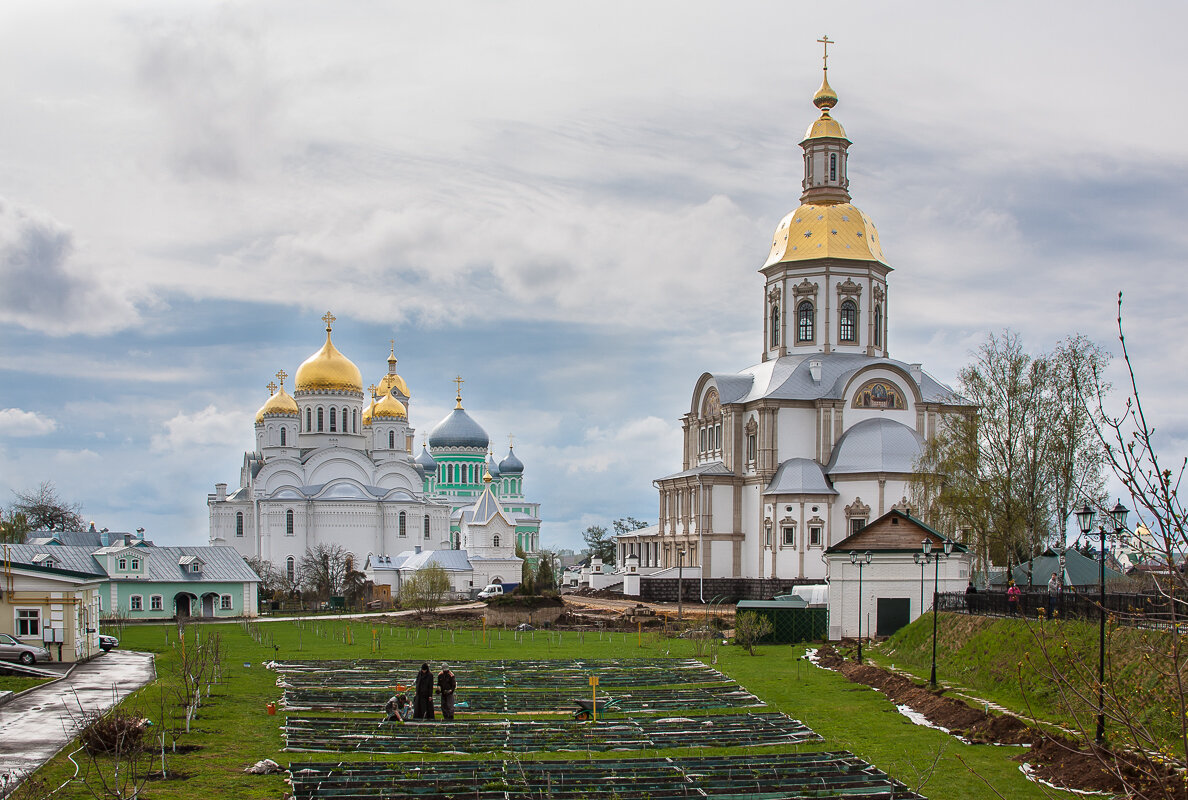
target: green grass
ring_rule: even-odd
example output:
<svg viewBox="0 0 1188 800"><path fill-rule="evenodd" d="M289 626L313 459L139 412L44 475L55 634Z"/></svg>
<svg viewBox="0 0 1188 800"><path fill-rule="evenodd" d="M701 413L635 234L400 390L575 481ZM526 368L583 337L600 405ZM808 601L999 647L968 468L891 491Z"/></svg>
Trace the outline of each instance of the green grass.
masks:
<svg viewBox="0 0 1188 800"><path fill-rule="evenodd" d="M35 678L0 675L0 691L10 691L17 693L21 692L25 690L48 682L53 679L45 678Z"/></svg>
<svg viewBox="0 0 1188 800"><path fill-rule="evenodd" d="M1098 660L1099 624L1076 620L1045 621L1034 619L998 618L942 613L938 618L937 652L938 680L952 686L968 688L978 696L1024 715L1068 726L1079 724L1092 731L1096 712L1096 673ZM1183 748L1176 740L1178 729L1174 711L1174 687L1154 664L1171 664L1167 651L1172 639L1163 632L1108 626L1107 631L1107 676L1128 710L1145 723L1160 743L1183 755ZM931 669L932 619L928 614L868 651L874 662L903 669L925 681ZM1057 675L1068 681L1062 691ZM1069 692L1069 683L1079 691ZM1107 711L1113 703L1107 698Z"/></svg>
<svg viewBox="0 0 1188 800"><path fill-rule="evenodd" d="M644 633L641 648L636 633L537 634L518 640L509 632L489 631L484 644L482 631L431 630L317 620L303 623L258 623L250 636L241 625L190 626L188 640L198 628L203 636L221 634L228 670L197 717L192 734L180 737L179 745L197 748L169 758L170 770L186 776L182 780L150 781L144 796L155 799L207 797L279 798L286 787L282 776L246 776L241 770L259 759L269 757L284 766L290 761L333 761L387 757L281 752L280 716L267 716L265 703L279 699L276 674L260 665L276 655L286 659L365 657L461 661L471 659L534 658L690 657L695 644ZM1045 796L1009 761L1018 749L963 745L945 734L911 724L880 694L798 659L804 647L759 646L753 658L737 647L720 648L717 667L779 710L799 719L826 738L824 743L807 749L849 750L915 788L936 765L922 792L935 800L990 796L982 777L1011 800ZM157 652L159 681L126 701L157 720L161 686L167 686L177 655L175 626L128 626L121 635L121 648ZM58 785L70 777L75 768L61 755L38 774L47 784ZM55 797L78 798L90 796L84 787L73 783ZM697 750L699 754L756 753L754 747L732 751L716 749ZM372 628L380 630L381 652L372 653ZM573 754L530 754L525 757L574 758ZM671 755L674 751L651 751L638 756ZM625 753L604 753L593 757L624 758Z"/></svg>

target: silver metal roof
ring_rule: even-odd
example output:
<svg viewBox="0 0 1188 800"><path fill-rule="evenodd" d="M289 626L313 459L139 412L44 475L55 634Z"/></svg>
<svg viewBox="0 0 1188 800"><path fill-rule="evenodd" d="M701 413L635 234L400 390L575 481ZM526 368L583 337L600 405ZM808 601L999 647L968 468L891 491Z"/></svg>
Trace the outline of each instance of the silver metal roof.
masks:
<svg viewBox="0 0 1188 800"><path fill-rule="evenodd" d="M687 470L666 476L659 480L662 480L700 475L731 475L733 474L722 461L715 461L699 465Z"/></svg>
<svg viewBox="0 0 1188 800"><path fill-rule="evenodd" d="M64 568L85 572L98 572L106 574L106 558L102 557L104 553L129 549L131 553L145 560L144 578L150 581L199 583L208 582L259 582L260 578L232 546L167 547L145 546L129 548L122 547L97 549L78 546L62 545L54 547L53 552ZM10 557L15 562L32 563L34 557L44 549L29 545L9 545ZM186 571L180 562L187 556L198 557L204 564L200 573ZM114 580L142 580L118 577Z"/></svg>
<svg viewBox="0 0 1188 800"><path fill-rule="evenodd" d="M781 463L768 487L764 490L764 495L783 494L804 494L811 495L828 494L835 495L839 493L829 484L820 465L816 461L805 458L794 458Z"/></svg>
<svg viewBox="0 0 1188 800"><path fill-rule="evenodd" d="M514 448L509 447L509 454L499 464L499 469L501 474L520 474L524 471L524 466L520 459L514 454Z"/></svg>
<svg viewBox="0 0 1188 800"><path fill-rule="evenodd" d="M915 430L897 422L882 418L874 418L861 421L847 430L835 445L830 461L824 471L828 475L883 472L903 474L912 472L924 446L924 440Z"/></svg>
<svg viewBox="0 0 1188 800"><path fill-rule="evenodd" d="M484 429L480 426L461 408L456 408L433 428L429 436L429 446L434 449L443 448L477 448L488 449L490 439Z"/></svg>
<svg viewBox="0 0 1188 800"><path fill-rule="evenodd" d="M420 465L426 474L436 474L438 467L437 462L429 452L423 443L422 452L417 455L413 462Z"/></svg>

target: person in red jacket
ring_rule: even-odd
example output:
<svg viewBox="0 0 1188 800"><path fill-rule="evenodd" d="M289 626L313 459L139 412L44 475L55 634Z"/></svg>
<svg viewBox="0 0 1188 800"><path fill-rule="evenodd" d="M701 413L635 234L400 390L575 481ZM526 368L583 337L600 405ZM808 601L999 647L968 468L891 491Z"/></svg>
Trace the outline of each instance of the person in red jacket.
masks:
<svg viewBox="0 0 1188 800"><path fill-rule="evenodd" d="M1009 612L1012 616L1018 614L1019 603L1021 591L1012 579L1006 592Z"/></svg>

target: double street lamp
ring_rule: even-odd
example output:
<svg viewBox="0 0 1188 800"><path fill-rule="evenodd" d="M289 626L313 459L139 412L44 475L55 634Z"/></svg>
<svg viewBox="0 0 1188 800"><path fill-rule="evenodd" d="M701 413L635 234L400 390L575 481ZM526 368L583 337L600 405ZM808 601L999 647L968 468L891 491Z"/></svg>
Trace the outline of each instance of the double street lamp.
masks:
<svg viewBox="0 0 1188 800"><path fill-rule="evenodd" d="M939 596L939 564L941 559L949 556L953 547L953 541L947 538L943 542L943 553L932 553L933 544L931 539L922 540L922 553L917 553L918 561L921 565L923 575L923 565L931 561L934 565L934 588L932 609L933 617L932 658L930 680L931 687L935 689L937 685L936 655L937 649L937 608Z"/></svg>
<svg viewBox="0 0 1188 800"><path fill-rule="evenodd" d="M862 661L862 578L864 566L872 562L872 554L869 550L861 554L855 551L851 551L849 555L851 563L857 565L859 569L858 608L858 643L857 660L860 665Z"/></svg>
<svg viewBox="0 0 1188 800"><path fill-rule="evenodd" d="M1105 722L1104 715L1104 677L1106 600L1104 580L1106 537L1107 533L1105 523L1099 526L1099 620L1098 711L1095 738L1096 743L1101 744L1104 737ZM1113 524L1113 533L1116 537L1125 532L1125 524L1128 511L1119 500L1109 514ZM1076 512L1079 529L1086 538L1092 529L1096 515L1095 511L1086 503L1080 511Z"/></svg>

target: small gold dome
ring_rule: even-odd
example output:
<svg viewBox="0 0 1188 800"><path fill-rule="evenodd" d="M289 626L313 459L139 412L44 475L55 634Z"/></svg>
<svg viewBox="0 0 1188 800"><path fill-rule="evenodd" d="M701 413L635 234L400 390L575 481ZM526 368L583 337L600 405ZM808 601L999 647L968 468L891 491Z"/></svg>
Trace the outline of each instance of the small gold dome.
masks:
<svg viewBox="0 0 1188 800"><path fill-rule="evenodd" d="M260 409L255 418L256 423L261 423L265 417L270 415L299 416L299 410L296 402L292 396L288 394L282 386L279 391L272 395Z"/></svg>
<svg viewBox="0 0 1188 800"><path fill-rule="evenodd" d="M370 404L363 412L361 423L364 426L370 426L372 423L372 418L376 404L373 398Z"/></svg>
<svg viewBox="0 0 1188 800"><path fill-rule="evenodd" d="M407 411L404 405L392 395L388 394L375 403L371 410L370 419L375 420L383 418L407 419Z"/></svg>
<svg viewBox="0 0 1188 800"><path fill-rule="evenodd" d="M813 101L814 105L826 112L836 106L838 99L836 92L831 87L828 82L826 73L823 77L822 85L814 96Z"/></svg>
<svg viewBox="0 0 1188 800"><path fill-rule="evenodd" d="M877 230L869 218L850 202L830 205L804 204L786 216L778 225L765 267L778 263L823 258L848 259L888 263L882 252Z"/></svg>
<svg viewBox="0 0 1188 800"><path fill-rule="evenodd" d="M803 142L813 139L826 138L836 138L849 141L843 126L831 117L828 110L824 110L819 118L810 125L806 132Z"/></svg>
<svg viewBox="0 0 1188 800"><path fill-rule="evenodd" d="M328 324L326 342L319 351L308 358L299 368L296 374L296 391L332 390L362 392L363 388L361 374L357 366L334 347L330 335L330 329Z"/></svg>
<svg viewBox="0 0 1188 800"><path fill-rule="evenodd" d="M387 361L388 363L388 371L380 381L378 387L378 395L388 395L394 387L398 393L407 399L411 397L407 384L404 380L396 371L397 360L394 353L394 341Z"/></svg>

